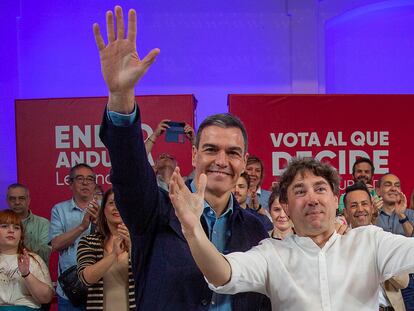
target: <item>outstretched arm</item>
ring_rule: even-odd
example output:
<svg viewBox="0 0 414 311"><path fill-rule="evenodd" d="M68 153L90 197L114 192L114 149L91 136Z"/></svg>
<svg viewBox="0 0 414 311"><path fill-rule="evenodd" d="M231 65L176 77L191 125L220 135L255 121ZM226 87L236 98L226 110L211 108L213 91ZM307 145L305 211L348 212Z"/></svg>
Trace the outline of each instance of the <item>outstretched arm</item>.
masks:
<svg viewBox="0 0 414 311"><path fill-rule="evenodd" d="M191 193L181 176L177 166L171 178L169 188L171 201L175 209L175 213L180 221L183 233L189 245L191 252L196 263L199 268L210 283L217 287L225 284L229 282L231 277L231 269L230 265L227 261L217 250L214 245L210 242L205 233L201 224L200 219L203 210L204 194L207 181L207 175L201 174L198 180L197 189L197 193Z"/></svg>
<svg viewBox="0 0 414 311"><path fill-rule="evenodd" d="M154 61L160 50L156 48L151 51L141 60L136 49L136 13L134 9L129 10L128 15L127 35L125 39L125 27L122 9L119 5L114 8L115 14L115 21L113 11L107 11L106 16L106 23L108 43L106 46L100 31L99 26L96 22L93 26L94 37L99 51L101 63L101 70L109 91L109 96L108 109L117 112L127 114L131 113L134 109L135 98L134 87L146 72L150 66Z"/></svg>

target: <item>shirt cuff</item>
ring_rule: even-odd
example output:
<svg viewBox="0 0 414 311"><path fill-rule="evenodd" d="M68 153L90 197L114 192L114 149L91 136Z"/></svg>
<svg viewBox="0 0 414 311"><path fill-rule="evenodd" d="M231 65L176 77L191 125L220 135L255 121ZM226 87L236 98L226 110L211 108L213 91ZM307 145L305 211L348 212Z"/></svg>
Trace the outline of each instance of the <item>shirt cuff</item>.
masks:
<svg viewBox="0 0 414 311"><path fill-rule="evenodd" d="M133 124L137 114L137 107L135 103L133 112L129 114L124 114L113 111L108 110L107 108L107 116L108 118L115 126L120 127L127 127Z"/></svg>

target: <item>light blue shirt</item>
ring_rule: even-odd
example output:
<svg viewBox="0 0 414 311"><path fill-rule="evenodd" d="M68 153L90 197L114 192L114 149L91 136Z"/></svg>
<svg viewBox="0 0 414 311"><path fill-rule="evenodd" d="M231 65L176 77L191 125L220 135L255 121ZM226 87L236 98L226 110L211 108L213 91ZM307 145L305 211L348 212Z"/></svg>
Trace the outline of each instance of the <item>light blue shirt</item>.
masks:
<svg viewBox="0 0 414 311"><path fill-rule="evenodd" d="M227 248L227 241L231 235L230 229L228 225L229 223L229 219L233 211L233 196L231 196L226 210L223 214L218 217L217 216L213 208L204 200L204 205L203 216L206 221L208 228L208 233L209 239L215 246L219 252L223 253L228 252ZM232 295L225 295L221 294L213 293L212 298L209 309L209 311L232 311ZM194 179L191 184L191 191L196 192Z"/></svg>
<svg viewBox="0 0 414 311"><path fill-rule="evenodd" d="M58 203L52 208L51 215L51 220L49 230L49 241L58 236L73 229L81 224L85 212L77 206L74 200L70 198L70 200ZM90 233L90 225L89 229L84 231L75 241L71 246L59 252L59 260L58 275L70 267L77 264L77 248L80 238ZM58 295L66 299L67 299L60 286L59 282L57 282L57 291Z"/></svg>

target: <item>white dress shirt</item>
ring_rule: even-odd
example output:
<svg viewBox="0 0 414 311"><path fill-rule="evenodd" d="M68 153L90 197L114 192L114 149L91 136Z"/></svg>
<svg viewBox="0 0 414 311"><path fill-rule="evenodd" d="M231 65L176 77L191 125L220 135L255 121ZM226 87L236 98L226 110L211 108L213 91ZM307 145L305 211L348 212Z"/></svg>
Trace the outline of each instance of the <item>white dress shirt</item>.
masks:
<svg viewBox="0 0 414 311"><path fill-rule="evenodd" d="M272 300L272 310L296 311L307 310L339 311L359 310L378 310L379 285L387 279L395 275L414 271L414 239L392 234L374 226L364 226L350 231L344 235L340 235L335 232L321 249L310 238L291 235L284 240L267 239L262 241L259 245L244 253L238 252L225 255L231 266L232 272L231 280L225 286L215 287L210 283L210 288L218 293L231 294L248 291L253 291L265 294Z"/></svg>

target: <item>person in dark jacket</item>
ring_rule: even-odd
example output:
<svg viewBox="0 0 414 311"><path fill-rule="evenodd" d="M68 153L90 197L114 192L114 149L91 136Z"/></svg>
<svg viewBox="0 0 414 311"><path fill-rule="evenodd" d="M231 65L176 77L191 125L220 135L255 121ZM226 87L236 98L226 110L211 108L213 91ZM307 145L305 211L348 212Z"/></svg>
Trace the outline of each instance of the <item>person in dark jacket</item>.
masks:
<svg viewBox="0 0 414 311"><path fill-rule="evenodd" d="M167 192L158 188L155 174L148 161L142 134L140 110L135 103L134 86L144 75L159 53L159 49L153 49L145 58L140 59L136 51L136 13L131 9L128 14L128 32L126 37L122 9L116 5L115 14L108 10L106 18L109 44L105 44L97 24L94 24L94 33L100 56L102 72L109 91L109 99L103 120L100 137L108 149L112 165L111 179L117 204L122 217L131 234L133 267L136 287L136 298L137 310L187 310L244 310L249 311L270 309L269 302L265 296L255 293L242 293L234 296L214 294L208 287L191 254L180 224L176 216ZM192 152L192 162L195 169L195 181L202 173L206 174L208 179L203 212L200 218L206 233L217 248L224 254L236 251L245 251L256 245L267 236L267 232L259 220L253 215L241 209L231 193L238 178L245 168L247 156L247 135L244 127L240 120L229 114L220 114L208 118L200 125ZM197 191L197 183L189 179L187 186L193 191Z"/></svg>

